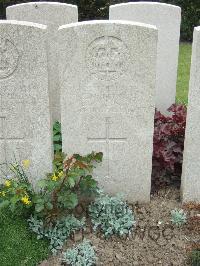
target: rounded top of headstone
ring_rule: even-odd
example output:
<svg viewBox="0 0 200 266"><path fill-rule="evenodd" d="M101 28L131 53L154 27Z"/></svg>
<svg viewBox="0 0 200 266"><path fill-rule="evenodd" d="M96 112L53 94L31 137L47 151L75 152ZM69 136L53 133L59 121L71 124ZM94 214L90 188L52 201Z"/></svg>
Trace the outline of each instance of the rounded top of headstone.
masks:
<svg viewBox="0 0 200 266"><path fill-rule="evenodd" d="M193 39L195 39L195 37L199 40L200 40L200 26L196 27L195 26L193 33ZM195 42L193 42L193 45L195 45ZM197 44L197 41L196 42ZM200 41L198 41L198 42L199 42Z"/></svg>
<svg viewBox="0 0 200 266"><path fill-rule="evenodd" d="M64 8L66 7L67 8L77 9L77 6L75 5L63 3L57 2L47 2L43 1L45 2L31 2L18 4L7 7L7 9L13 8L16 7L30 6L34 6L37 5L39 7L43 6L47 7L51 6L54 7L58 6Z"/></svg>
<svg viewBox="0 0 200 266"><path fill-rule="evenodd" d="M0 25L12 25L21 26L34 27L45 30L47 29L47 26L42 24L30 22L25 21L11 20L0 20Z"/></svg>
<svg viewBox="0 0 200 266"><path fill-rule="evenodd" d="M200 32L200 26L194 28L195 30Z"/></svg>
<svg viewBox="0 0 200 266"><path fill-rule="evenodd" d="M160 9L165 9L165 10L169 9L172 13L173 9L175 12L181 12L181 8L178 6L170 4L155 2L130 2L126 3L122 3L113 5L110 6L110 10L112 9L119 8L117 7L121 8L125 7L126 8L130 8L130 6L139 6L137 7L141 6L145 7L145 6L149 8L150 7L156 8L156 7Z"/></svg>
<svg viewBox="0 0 200 266"><path fill-rule="evenodd" d="M67 4L63 3L55 2L30 2L28 3L24 3L10 6L6 8L6 13L7 19L11 19L34 22L49 25L58 25L58 26L69 23L73 22L78 21L78 9L76 5Z"/></svg>
<svg viewBox="0 0 200 266"><path fill-rule="evenodd" d="M58 30L61 30L76 27L88 26L99 25L122 25L133 26L147 28L150 30L156 30L157 32L157 27L153 25L137 22L128 21L124 20L95 20L91 21L86 21L73 23L60 26Z"/></svg>

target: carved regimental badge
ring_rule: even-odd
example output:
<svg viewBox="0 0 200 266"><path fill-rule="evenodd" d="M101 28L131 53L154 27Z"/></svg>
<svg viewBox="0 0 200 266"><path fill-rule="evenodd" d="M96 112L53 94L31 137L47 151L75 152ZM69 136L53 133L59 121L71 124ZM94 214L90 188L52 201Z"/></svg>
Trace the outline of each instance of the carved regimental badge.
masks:
<svg viewBox="0 0 200 266"><path fill-rule="evenodd" d="M0 79L3 79L8 77L13 74L16 69L18 65L19 58L19 54L17 49L13 43L9 40L5 38L1 38L0 36Z"/></svg>
<svg viewBox="0 0 200 266"><path fill-rule="evenodd" d="M124 74L128 68L129 54L128 50L126 46L123 41L118 38L110 36L103 36L94 40L89 46L87 50L86 59L86 63L90 73L98 79L109 81L110 80L114 80L118 78Z"/></svg>

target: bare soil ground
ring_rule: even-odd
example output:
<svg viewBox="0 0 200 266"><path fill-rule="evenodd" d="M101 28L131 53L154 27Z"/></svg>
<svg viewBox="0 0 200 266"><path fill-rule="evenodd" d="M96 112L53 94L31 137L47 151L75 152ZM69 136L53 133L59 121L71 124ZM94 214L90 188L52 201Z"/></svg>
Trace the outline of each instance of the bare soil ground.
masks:
<svg viewBox="0 0 200 266"><path fill-rule="evenodd" d="M68 241L66 248L71 247L76 242L78 243L84 237L90 240L94 246L98 257L97 266L103 265L106 266L127 266L131 265L144 266L173 266L177 265L180 266L189 265L187 257L187 250L191 243L195 243L200 244L200 224L194 229L189 228L188 224L179 228L171 224L171 210L177 208L182 208L180 200L179 190L175 189L168 189L160 191L159 193L152 195L150 204L142 205L137 204L132 206L136 217L137 222L136 227L131 235L126 238L112 237L106 241L101 234L97 235L91 232L90 227L83 234L79 233L75 235L74 240ZM59 257L55 257L41 263L40 266L61 266L61 261ZM188 211L188 217L194 215L199 217L197 213L192 213Z"/></svg>

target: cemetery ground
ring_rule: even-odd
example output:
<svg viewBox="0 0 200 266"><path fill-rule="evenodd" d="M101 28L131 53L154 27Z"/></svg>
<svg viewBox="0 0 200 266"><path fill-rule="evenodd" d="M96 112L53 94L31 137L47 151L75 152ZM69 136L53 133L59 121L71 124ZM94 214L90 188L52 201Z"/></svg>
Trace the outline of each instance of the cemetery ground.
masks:
<svg viewBox="0 0 200 266"><path fill-rule="evenodd" d="M165 188L151 195L151 203L146 205L138 205L130 206L134 212L136 221L136 225L129 237L122 237L112 236L108 239L105 239L102 234L97 234L91 233L89 222L87 229L84 233L77 233L73 240L68 240L66 248L71 247L74 242L78 243L84 236L91 241L94 246L98 258L97 265L153 265L197 265L188 260L188 254L192 245L199 240L200 234L199 224L192 223L191 221L181 226L174 225L171 221L172 217L170 212L176 208L181 209L182 207L180 200L180 191L176 188ZM45 240L38 240L35 234L29 231L26 220L22 219L20 215L12 217L10 213L5 210L0 213L0 266L33 266L42 263L43 266L53 266L60 265L61 261L58 257L51 257L49 250L49 242ZM180 44L179 69L177 87L177 102L187 103L187 97L189 77L189 71L191 51L191 44ZM187 211L188 216L192 213L189 205Z"/></svg>

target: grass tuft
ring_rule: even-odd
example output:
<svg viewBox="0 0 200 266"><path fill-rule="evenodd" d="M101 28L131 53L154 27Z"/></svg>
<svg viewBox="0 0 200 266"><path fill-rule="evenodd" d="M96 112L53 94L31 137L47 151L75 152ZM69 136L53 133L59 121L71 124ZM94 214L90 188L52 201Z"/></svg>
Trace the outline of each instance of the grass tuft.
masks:
<svg viewBox="0 0 200 266"><path fill-rule="evenodd" d="M25 219L19 216L12 217L11 213L6 213L6 211L2 211L0 214L0 266L35 266L44 259L48 257L49 253L48 246L48 242L41 240L37 240L36 235L31 233L28 228L28 224Z"/></svg>
<svg viewBox="0 0 200 266"><path fill-rule="evenodd" d="M180 46L179 61L178 74L177 81L177 85L176 102L178 103L182 103L187 105L188 101L188 91L189 87L190 71L191 59L192 45L189 43L181 43Z"/></svg>

